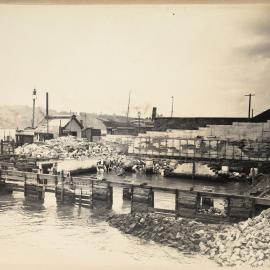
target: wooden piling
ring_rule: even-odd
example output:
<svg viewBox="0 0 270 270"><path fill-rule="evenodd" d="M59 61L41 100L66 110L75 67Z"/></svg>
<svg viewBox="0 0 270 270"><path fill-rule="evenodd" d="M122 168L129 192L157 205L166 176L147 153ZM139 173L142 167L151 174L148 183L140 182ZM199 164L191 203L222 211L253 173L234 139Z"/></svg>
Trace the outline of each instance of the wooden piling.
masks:
<svg viewBox="0 0 270 270"><path fill-rule="evenodd" d="M184 217L191 218L196 216L197 208L197 201L198 199L197 192L187 191L178 191L177 196L177 211L178 211L177 215Z"/></svg>
<svg viewBox="0 0 270 270"><path fill-rule="evenodd" d="M80 193L79 202L80 207L82 203L82 188L80 188Z"/></svg>
<svg viewBox="0 0 270 270"><path fill-rule="evenodd" d="M96 205L100 205L100 206L104 205L106 208L111 209L112 205L113 197L113 191L112 187L109 182L105 181L96 180L92 180L92 192L91 196L92 200L92 207L94 207Z"/></svg>
<svg viewBox="0 0 270 270"><path fill-rule="evenodd" d="M196 165L194 160L193 159L192 173L192 179L194 179L196 171Z"/></svg>
<svg viewBox="0 0 270 270"><path fill-rule="evenodd" d="M42 185L40 185L38 177L37 177L38 175L37 174L35 180L37 181L33 182L34 181L27 183L27 177L25 173L24 178L24 194L25 198L27 201L44 202L45 194L45 190L46 188L44 184ZM33 180L32 178L29 179Z"/></svg>
<svg viewBox="0 0 270 270"><path fill-rule="evenodd" d="M154 207L154 195L153 191L151 187L132 187L132 196L131 211L134 212L147 212L152 208Z"/></svg>

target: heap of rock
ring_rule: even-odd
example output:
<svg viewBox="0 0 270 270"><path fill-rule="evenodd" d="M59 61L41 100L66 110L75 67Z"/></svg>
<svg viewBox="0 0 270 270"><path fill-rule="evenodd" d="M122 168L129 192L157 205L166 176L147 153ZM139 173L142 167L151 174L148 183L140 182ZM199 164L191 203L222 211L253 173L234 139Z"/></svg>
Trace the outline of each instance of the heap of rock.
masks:
<svg viewBox="0 0 270 270"><path fill-rule="evenodd" d="M150 240L176 248L185 253L198 253L206 255L211 259L224 266L245 265L255 267L262 266L266 261L270 259L270 209L264 211L258 216L233 225L211 225L201 223L188 219L169 217L154 213L138 213L115 215L110 216L108 219L109 224L114 227L125 233L134 235L146 240Z"/></svg>
<svg viewBox="0 0 270 270"><path fill-rule="evenodd" d="M108 221L110 225L117 228L121 231L125 233L134 235L146 240L151 240L166 245L176 248L184 252L189 253L200 252L200 242L213 241L213 230L217 229L212 226L206 226L204 224L191 220L180 218L176 219L173 217L164 216L154 213L132 213L130 214L115 214L108 218Z"/></svg>
<svg viewBox="0 0 270 270"><path fill-rule="evenodd" d="M264 211L258 216L254 218L234 225L222 231L217 232L214 236L214 239L206 242L207 243L200 243L200 249L203 254L207 254L210 258L222 265L230 266L235 265L249 265L254 267L261 266L270 258L270 209Z"/></svg>
<svg viewBox="0 0 270 270"><path fill-rule="evenodd" d="M59 137L55 139L47 140L45 142L36 144L26 144L15 149L17 155L42 159L54 159L58 158L69 159L67 158L73 159L86 158L98 156L102 156L106 157L110 156L115 157L116 154L114 149L108 144L90 142L85 139L82 139L70 136L64 137Z"/></svg>

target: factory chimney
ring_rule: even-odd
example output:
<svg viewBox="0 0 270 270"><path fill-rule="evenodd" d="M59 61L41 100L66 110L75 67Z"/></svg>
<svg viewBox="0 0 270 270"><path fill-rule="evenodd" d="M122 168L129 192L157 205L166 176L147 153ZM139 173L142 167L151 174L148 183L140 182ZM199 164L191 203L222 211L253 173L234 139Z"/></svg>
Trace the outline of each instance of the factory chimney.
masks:
<svg viewBox="0 0 270 270"><path fill-rule="evenodd" d="M152 120L154 120L157 116L157 108L155 107L153 107L152 112Z"/></svg>

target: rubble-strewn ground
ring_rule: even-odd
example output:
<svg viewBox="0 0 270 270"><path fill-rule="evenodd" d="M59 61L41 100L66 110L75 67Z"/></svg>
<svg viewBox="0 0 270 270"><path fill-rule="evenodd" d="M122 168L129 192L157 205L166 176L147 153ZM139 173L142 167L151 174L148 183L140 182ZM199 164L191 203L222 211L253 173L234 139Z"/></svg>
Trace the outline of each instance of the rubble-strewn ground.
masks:
<svg viewBox="0 0 270 270"><path fill-rule="evenodd" d="M180 218L176 220L174 217L165 217L161 215L153 213L134 213L130 214L126 214L114 215L108 218L109 224L117 228L123 232L137 236L146 240L152 240L178 249L190 253L201 251L199 245L201 241L208 241L212 239L214 234L212 231L217 229L213 226L205 226L204 224L191 220Z"/></svg>
<svg viewBox="0 0 270 270"><path fill-rule="evenodd" d="M15 152L17 155L32 158L49 160L54 159L73 159L82 160L94 158L105 163L106 167L114 168L114 166L122 168L133 168L133 172L142 171L147 167L147 163L141 160L137 160L125 154L127 151L126 147L122 143L118 143L113 141L91 142L87 141L87 139L82 139L70 136L48 140L41 143L26 144L20 147L16 148ZM167 167L166 162L161 162L161 165L155 166L157 173L159 168Z"/></svg>
<svg viewBox="0 0 270 270"><path fill-rule="evenodd" d="M47 160L54 159L65 159L63 160L71 159L84 160L93 158L98 160L103 161L109 166L126 166L130 165L131 160L125 155L121 153L121 150L117 149L117 146L106 143L98 142L100 143L90 142L85 139L81 139L70 136L67 136L45 141L46 142L35 144L26 144L20 147L16 148L15 153L20 156L24 156L32 158L43 159Z"/></svg>
<svg viewBox="0 0 270 270"><path fill-rule="evenodd" d="M152 240L162 244L168 245L172 247L177 248L181 251L189 253L198 253L206 255L221 265L231 266L234 265L248 265L253 267L262 266L270 257L270 209L262 212L259 216L237 224L231 225L209 225L182 218L176 219L173 217L168 217L153 213L138 213L115 215L110 216L108 219L109 224L117 228L123 232L134 235L147 240Z"/></svg>
<svg viewBox="0 0 270 270"><path fill-rule="evenodd" d="M64 158L76 158L76 159L84 157L90 157L102 154L109 154L114 150L107 145L95 143L88 142L87 140L83 139L76 138L71 136L61 137L55 139L44 141L46 142L35 144L26 144L20 147L16 148L16 154L20 155L24 155L27 157L41 158L45 159Z"/></svg>

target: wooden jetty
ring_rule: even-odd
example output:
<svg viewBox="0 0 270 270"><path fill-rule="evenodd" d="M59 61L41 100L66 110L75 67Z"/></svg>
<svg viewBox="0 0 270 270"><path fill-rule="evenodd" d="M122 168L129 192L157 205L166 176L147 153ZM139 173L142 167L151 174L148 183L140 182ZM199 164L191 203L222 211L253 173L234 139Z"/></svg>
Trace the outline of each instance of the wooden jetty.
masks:
<svg viewBox="0 0 270 270"><path fill-rule="evenodd" d="M131 212L155 212L168 213L180 217L192 218L196 220L208 223L224 223L237 222L258 215L261 211L270 207L270 199L253 196L213 192L214 191L201 191L177 189L148 184L135 184L121 179L108 181L104 180L98 180L93 177L79 177L65 176L62 172L57 175L41 174L11 170L1 170L0 181L0 191L3 193L9 193L13 191L19 191L23 192L27 200L43 202L45 197L45 192L54 192L56 197L57 202L62 203L77 204L81 206L92 207L105 207L109 209L112 207L113 199L113 187L119 187L123 188L123 199L131 199ZM164 209L156 208L155 194L159 192L173 196L175 203L173 209ZM213 211L216 203L221 203L223 208L221 212Z"/></svg>

